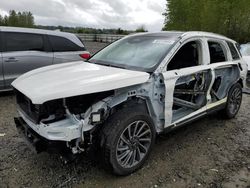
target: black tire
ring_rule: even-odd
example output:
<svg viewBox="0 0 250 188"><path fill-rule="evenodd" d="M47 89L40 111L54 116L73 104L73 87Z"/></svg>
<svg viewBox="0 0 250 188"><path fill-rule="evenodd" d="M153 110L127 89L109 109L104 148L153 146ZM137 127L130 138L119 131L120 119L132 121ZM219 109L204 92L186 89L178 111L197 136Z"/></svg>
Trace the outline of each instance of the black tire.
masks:
<svg viewBox="0 0 250 188"><path fill-rule="evenodd" d="M148 157L152 149L155 139L156 134L154 125L152 120L145 110L144 106L139 105L132 107L127 107L116 112L107 120L101 132L101 144L100 142L101 147L102 161L105 167L113 173L117 175L128 175L142 167L142 166ZM150 132L141 137L136 141L135 134L138 130L134 127L143 127L141 131ZM141 155L143 148L142 149L139 143L144 144L146 149L144 154ZM130 163L126 166L120 159L125 156L126 155L125 159L129 160L124 163ZM150 138L150 143L146 144L140 141L145 135L144 141L149 140ZM145 127L140 123L146 122ZM132 137L132 128L134 130ZM136 125L132 124L136 121ZM131 133L129 138L129 132ZM126 141L125 143L123 139ZM129 154L125 153L129 152Z"/></svg>
<svg viewBox="0 0 250 188"><path fill-rule="evenodd" d="M242 100L242 87L239 83L235 83L230 89L228 93L227 104L226 102L226 107L222 110L223 116L226 119L230 119L234 118L237 114L240 108Z"/></svg>

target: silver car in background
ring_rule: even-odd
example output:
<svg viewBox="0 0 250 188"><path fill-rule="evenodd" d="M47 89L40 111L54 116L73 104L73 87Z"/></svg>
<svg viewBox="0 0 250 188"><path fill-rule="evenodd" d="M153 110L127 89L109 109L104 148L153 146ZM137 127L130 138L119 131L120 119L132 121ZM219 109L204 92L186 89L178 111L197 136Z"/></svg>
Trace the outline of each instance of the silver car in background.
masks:
<svg viewBox="0 0 250 188"><path fill-rule="evenodd" d="M46 30L25 28L5 27L0 27L0 91L11 90L11 82L24 73L37 68L54 64L83 60L89 59L90 55L80 38L73 34L57 31L52 31Z"/></svg>

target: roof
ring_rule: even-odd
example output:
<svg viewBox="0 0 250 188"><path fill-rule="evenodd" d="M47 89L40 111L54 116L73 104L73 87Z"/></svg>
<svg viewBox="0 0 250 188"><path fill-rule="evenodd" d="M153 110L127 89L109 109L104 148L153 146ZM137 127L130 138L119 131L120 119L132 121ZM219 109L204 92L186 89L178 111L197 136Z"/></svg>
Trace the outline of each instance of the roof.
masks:
<svg viewBox="0 0 250 188"><path fill-rule="evenodd" d="M197 31L189 31L184 33L183 33L182 37L192 37L194 36L207 37L221 39L235 42L235 41L225 36L218 34L209 32Z"/></svg>
<svg viewBox="0 0 250 188"><path fill-rule="evenodd" d="M78 45L82 47L84 47L81 41L77 38L75 34L71 33L63 32L56 30L56 31L40 29L30 28L13 27L0 26L0 31L9 32L21 32L26 33L43 34L52 35L64 37L72 41Z"/></svg>
<svg viewBox="0 0 250 188"><path fill-rule="evenodd" d="M72 35L72 33L63 32L56 30L55 31L49 30L40 29L30 28L14 27L12 27L0 26L0 31L13 32L21 32L30 33L43 34L58 35Z"/></svg>
<svg viewBox="0 0 250 188"><path fill-rule="evenodd" d="M188 38L197 36L201 37L205 37L221 39L235 42L235 41L222 35L217 34L208 32L196 31L190 31L186 32L178 31L164 31L160 32L156 32L152 33L145 32L147 33L138 33L133 35L138 36L147 36L158 37L163 36L161 37L175 38L179 38L177 37L184 38Z"/></svg>
<svg viewBox="0 0 250 188"><path fill-rule="evenodd" d="M176 31L162 31L160 32L149 32L137 33L133 33L132 36L142 36L157 37L164 37L173 38L177 38L181 36L183 33L184 35L184 32Z"/></svg>

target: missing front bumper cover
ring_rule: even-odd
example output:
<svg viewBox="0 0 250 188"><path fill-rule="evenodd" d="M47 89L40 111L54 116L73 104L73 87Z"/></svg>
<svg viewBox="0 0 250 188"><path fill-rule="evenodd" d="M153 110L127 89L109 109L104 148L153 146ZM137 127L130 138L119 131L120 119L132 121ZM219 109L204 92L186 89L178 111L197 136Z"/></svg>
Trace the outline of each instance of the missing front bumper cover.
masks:
<svg viewBox="0 0 250 188"><path fill-rule="evenodd" d="M43 137L38 134L28 126L26 122L20 117L15 117L14 119L19 135L23 137L25 141L31 150L37 153L39 153L45 151L51 153L63 153L71 151L66 146L66 142L64 141L51 141Z"/></svg>

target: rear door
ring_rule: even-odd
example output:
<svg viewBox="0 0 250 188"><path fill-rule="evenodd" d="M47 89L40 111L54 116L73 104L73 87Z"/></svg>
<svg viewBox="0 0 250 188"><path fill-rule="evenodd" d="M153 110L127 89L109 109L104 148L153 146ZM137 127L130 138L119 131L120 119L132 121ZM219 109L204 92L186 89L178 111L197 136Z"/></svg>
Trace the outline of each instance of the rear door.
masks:
<svg viewBox="0 0 250 188"><path fill-rule="evenodd" d="M53 54L49 48L45 36L40 34L25 33L17 32L3 32L4 44L4 52L2 53L3 59L3 64L4 76L6 88L10 88L10 85L12 81L22 74L34 69L52 64L53 60Z"/></svg>
<svg viewBox="0 0 250 188"><path fill-rule="evenodd" d="M3 66L2 51L3 41L2 40L1 31L0 33L0 90L4 89L4 83L3 70Z"/></svg>
<svg viewBox="0 0 250 188"><path fill-rule="evenodd" d="M60 36L49 35L48 37L54 53L54 57L53 64L55 64L69 62L75 61L84 60L80 55L86 53L85 48L80 46L79 46L70 40L64 37Z"/></svg>
<svg viewBox="0 0 250 188"><path fill-rule="evenodd" d="M240 70L239 65L240 61L240 57L236 50L237 49L232 49L230 48L234 47L229 45L223 40L208 39L207 43L209 51L210 61L210 66L212 70L214 76L213 81L214 79L213 84L211 88L210 95L210 100L207 106L207 110L209 111L214 109L214 107L222 107L224 106L227 100L226 96L227 97L229 90L232 86L234 84L240 79Z"/></svg>

